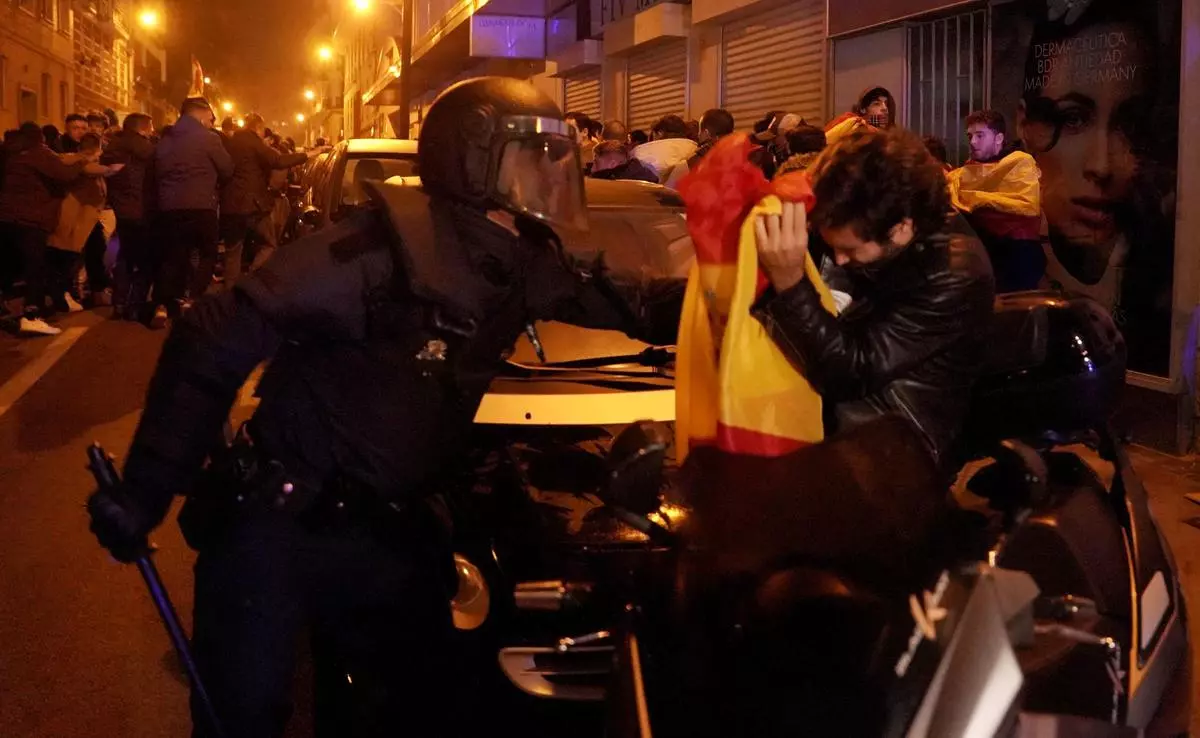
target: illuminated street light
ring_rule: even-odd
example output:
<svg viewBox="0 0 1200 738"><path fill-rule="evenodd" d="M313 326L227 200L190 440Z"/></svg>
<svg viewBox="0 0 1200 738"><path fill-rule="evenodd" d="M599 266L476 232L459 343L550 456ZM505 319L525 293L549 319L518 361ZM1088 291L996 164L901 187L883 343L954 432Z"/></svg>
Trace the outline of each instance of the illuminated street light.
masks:
<svg viewBox="0 0 1200 738"><path fill-rule="evenodd" d="M315 95L314 91L310 89L306 89L304 92L304 98L309 101L313 101L315 99Z"/></svg>
<svg viewBox="0 0 1200 738"><path fill-rule="evenodd" d="M211 77L206 76L203 80L206 85L211 85L212 81Z"/></svg>
<svg viewBox="0 0 1200 738"><path fill-rule="evenodd" d="M231 113L234 109L234 105L231 101L226 101L222 103L222 109L227 113Z"/></svg>
<svg viewBox="0 0 1200 738"><path fill-rule="evenodd" d="M146 9L141 12L138 17L138 21L143 28L150 29L154 29L158 27L160 22L159 14L155 11L150 9Z"/></svg>
<svg viewBox="0 0 1200 738"><path fill-rule="evenodd" d="M328 61L332 59L333 55L333 49L327 45L321 45L317 52L319 58L323 61Z"/></svg>
<svg viewBox="0 0 1200 738"><path fill-rule="evenodd" d="M353 6L356 11L360 13L367 13L370 9L370 0L353 0Z"/></svg>
<svg viewBox="0 0 1200 738"><path fill-rule="evenodd" d="M305 117L303 113L298 113L295 118L298 123L302 123L305 121Z"/></svg>
<svg viewBox="0 0 1200 738"><path fill-rule="evenodd" d="M245 120L240 118L236 120L236 124L238 128L244 128L245 124Z"/></svg>

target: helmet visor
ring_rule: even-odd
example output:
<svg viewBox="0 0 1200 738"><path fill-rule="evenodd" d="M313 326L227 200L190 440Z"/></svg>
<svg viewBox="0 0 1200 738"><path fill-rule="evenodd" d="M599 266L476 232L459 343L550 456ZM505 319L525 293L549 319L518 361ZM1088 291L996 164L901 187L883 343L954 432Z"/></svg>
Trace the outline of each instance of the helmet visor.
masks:
<svg viewBox="0 0 1200 738"><path fill-rule="evenodd" d="M583 185L583 177L578 148L574 141L564 134L540 132L506 141L500 151L495 187L499 200L515 213L524 214L546 222L550 225L576 231L585 231L587 227L587 211Z"/></svg>

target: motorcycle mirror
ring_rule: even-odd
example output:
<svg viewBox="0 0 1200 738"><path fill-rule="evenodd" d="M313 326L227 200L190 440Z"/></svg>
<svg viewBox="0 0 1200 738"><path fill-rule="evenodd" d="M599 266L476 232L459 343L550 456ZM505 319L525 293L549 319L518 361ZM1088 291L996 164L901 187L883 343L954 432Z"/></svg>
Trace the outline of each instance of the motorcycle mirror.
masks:
<svg viewBox="0 0 1200 738"><path fill-rule="evenodd" d="M618 434L611 447L607 461L608 471L606 483L602 496L607 503L643 516L659 509L666 453L670 443L669 432L660 424L648 421L637 421Z"/></svg>

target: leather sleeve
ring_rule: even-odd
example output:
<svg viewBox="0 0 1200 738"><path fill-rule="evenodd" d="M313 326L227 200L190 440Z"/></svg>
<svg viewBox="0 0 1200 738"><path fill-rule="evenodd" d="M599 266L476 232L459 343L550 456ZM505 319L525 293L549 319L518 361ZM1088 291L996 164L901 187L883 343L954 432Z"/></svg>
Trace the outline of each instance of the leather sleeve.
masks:
<svg viewBox="0 0 1200 738"><path fill-rule="evenodd" d="M847 324L824 310L814 287L807 279L760 304L753 312L785 355L829 401L857 398L878 390L893 379L946 349L968 334L981 329L992 309L993 287L988 271L944 269L933 272L923 286L877 319Z"/></svg>

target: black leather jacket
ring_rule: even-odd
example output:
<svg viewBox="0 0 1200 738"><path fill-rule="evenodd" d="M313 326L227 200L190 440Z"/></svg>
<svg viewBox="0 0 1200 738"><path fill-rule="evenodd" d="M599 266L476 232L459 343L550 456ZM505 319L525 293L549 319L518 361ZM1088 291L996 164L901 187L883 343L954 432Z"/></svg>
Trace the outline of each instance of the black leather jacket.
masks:
<svg viewBox="0 0 1200 738"><path fill-rule="evenodd" d="M854 282L854 302L839 317L832 316L821 307L816 290L807 280L780 294L767 293L754 312L783 353L804 373L826 400L827 422L833 432L890 413L906 418L922 435L935 460L944 470L956 463L952 452L968 409L971 389L981 365L985 330L992 312L994 285L990 263L979 240L962 235L939 235L916 242L883 263L849 272Z"/></svg>
<svg viewBox="0 0 1200 738"><path fill-rule="evenodd" d="M286 247L231 291L198 302L174 327L164 347L125 467L125 484L147 504L169 502L171 494L189 492L243 381L260 362L273 359L258 386L261 402L251 422L251 438L265 456L282 464L297 487L320 490L330 483L349 480L391 500L419 497L462 452L480 399L528 320L555 319L591 327L616 328L657 342L674 340L683 284L633 285L624 293L627 303L615 306L613 296L560 261L549 244L519 239L470 210L452 205L439 205L429 244L401 244L386 205L369 209ZM661 308L672 320L650 316Z"/></svg>

